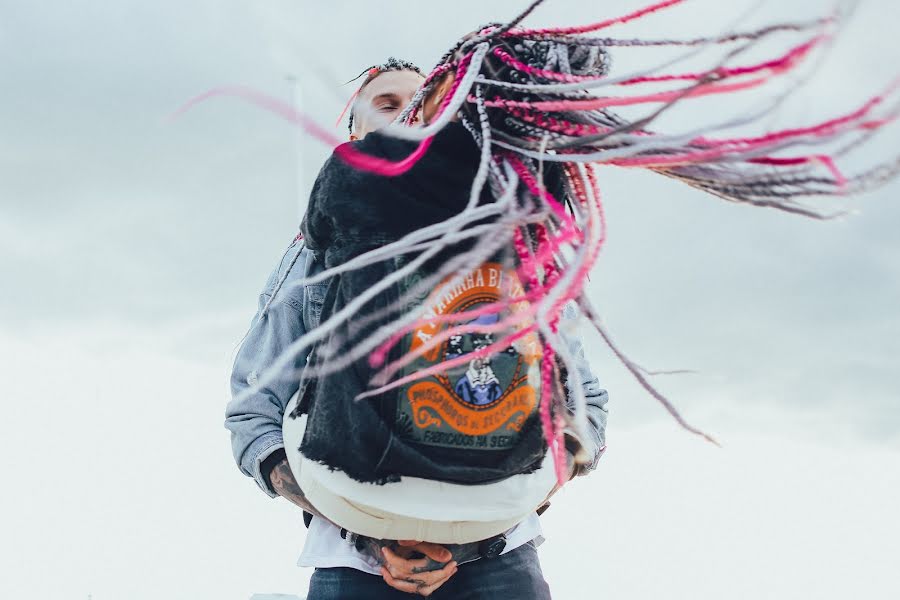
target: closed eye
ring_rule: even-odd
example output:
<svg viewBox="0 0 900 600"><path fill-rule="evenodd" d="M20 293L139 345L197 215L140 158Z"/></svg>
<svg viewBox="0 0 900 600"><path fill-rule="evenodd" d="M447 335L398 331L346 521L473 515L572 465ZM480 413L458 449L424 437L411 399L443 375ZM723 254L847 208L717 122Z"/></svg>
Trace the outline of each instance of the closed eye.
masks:
<svg viewBox="0 0 900 600"><path fill-rule="evenodd" d="M371 106L378 112L386 112L395 111L400 108L402 103L400 98L397 94L391 93L384 93L376 96L371 100Z"/></svg>

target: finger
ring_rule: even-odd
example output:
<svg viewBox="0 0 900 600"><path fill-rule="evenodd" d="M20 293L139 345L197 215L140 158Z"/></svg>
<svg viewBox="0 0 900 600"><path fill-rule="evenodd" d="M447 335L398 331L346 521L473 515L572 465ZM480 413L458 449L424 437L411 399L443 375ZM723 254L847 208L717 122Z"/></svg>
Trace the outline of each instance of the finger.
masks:
<svg viewBox="0 0 900 600"><path fill-rule="evenodd" d="M390 548L386 547L382 547L382 551L384 558L384 567L395 577L403 579L402 578L412 570L410 569L404 570L404 565L405 559L396 555Z"/></svg>
<svg viewBox="0 0 900 600"><path fill-rule="evenodd" d="M452 559L452 554L449 550L442 546L437 544L426 542L415 542L414 546L412 541L409 540L397 541L404 549L414 550L439 563L443 564Z"/></svg>
<svg viewBox="0 0 900 600"><path fill-rule="evenodd" d="M397 566L409 566L410 569L414 567L408 563L414 562L399 554L387 546L382 546L382 552L386 560Z"/></svg>
<svg viewBox="0 0 900 600"><path fill-rule="evenodd" d="M410 540L400 540L394 548L396 554L408 559L415 558L421 558L421 556L412 556L419 553L415 550L422 541Z"/></svg>
<svg viewBox="0 0 900 600"><path fill-rule="evenodd" d="M385 561L384 567L393 578L402 581L410 581L424 585L430 585L447 578L450 574L457 566L457 562L451 562L441 568L437 568L432 570L427 570L425 565L412 566L412 563L424 563L427 559L422 559L419 561L402 561L406 564L400 564L396 561L390 560Z"/></svg>
<svg viewBox="0 0 900 600"><path fill-rule="evenodd" d="M422 558L422 554L415 551L412 547L394 546L390 549L398 556L404 559L409 560L413 560L417 558Z"/></svg>
<svg viewBox="0 0 900 600"><path fill-rule="evenodd" d="M416 594L420 593L420 585L405 580L394 578L387 569L382 568L382 576L384 580L389 586L401 591L412 594Z"/></svg>
<svg viewBox="0 0 900 600"><path fill-rule="evenodd" d="M446 548L440 545L426 542L422 542L416 546L416 550L437 562L444 563L452 559L452 553Z"/></svg>
<svg viewBox="0 0 900 600"><path fill-rule="evenodd" d="M448 574L447 576L436 582L430 585L418 588L418 593L423 596L429 596L435 591L439 588L456 573L458 568L454 567Z"/></svg>
<svg viewBox="0 0 900 600"><path fill-rule="evenodd" d="M414 571L410 576L402 576L399 578L420 583L422 585L430 585L439 584L448 579L455 571L458 565L454 562L452 562L440 569L426 572L418 572Z"/></svg>
<svg viewBox="0 0 900 600"><path fill-rule="evenodd" d="M388 568L394 577L401 579L405 579L427 573L431 573L438 572L448 567L456 564L455 562L437 561L427 557L415 559L409 559L400 555L389 547L383 547L382 552L384 556L384 563ZM447 559L452 558L448 551Z"/></svg>
<svg viewBox="0 0 900 600"><path fill-rule="evenodd" d="M431 584L426 584L419 580L410 581L393 577L387 569L382 568L381 573L384 580L388 585L403 592L425 596L429 596L449 579L452 575L456 573L457 568L454 564L453 570L448 570L447 575Z"/></svg>
<svg viewBox="0 0 900 600"><path fill-rule="evenodd" d="M418 570L425 570L427 559L417 559L413 560L407 559L399 555L390 548L386 546L381 548L385 559L385 564L388 568L394 577L403 579L412 575Z"/></svg>

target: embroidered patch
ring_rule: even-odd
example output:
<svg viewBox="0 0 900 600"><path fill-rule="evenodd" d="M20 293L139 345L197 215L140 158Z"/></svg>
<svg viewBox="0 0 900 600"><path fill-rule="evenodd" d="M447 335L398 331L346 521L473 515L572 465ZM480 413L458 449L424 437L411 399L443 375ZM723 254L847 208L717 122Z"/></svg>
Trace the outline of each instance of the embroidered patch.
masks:
<svg viewBox="0 0 900 600"><path fill-rule="evenodd" d="M523 301L511 305L499 313L476 314L456 321L470 326L472 330L428 345L451 327L451 323L431 321L413 330L404 340L403 347L406 352L423 352L404 371L404 375L416 372L447 360L471 356L470 360L432 376L418 380L402 388L397 411L398 432L406 439L427 445L501 450L515 445L525 421L537 411L540 400L540 369L541 347L537 333L528 333L505 348L483 357L475 353L516 329L490 330L511 315L527 309L528 303ZM453 288L445 288L446 280L425 302L425 317L436 317L476 311L502 299L512 300L525 294L516 272L497 263L485 263ZM528 324L517 324L519 330Z"/></svg>

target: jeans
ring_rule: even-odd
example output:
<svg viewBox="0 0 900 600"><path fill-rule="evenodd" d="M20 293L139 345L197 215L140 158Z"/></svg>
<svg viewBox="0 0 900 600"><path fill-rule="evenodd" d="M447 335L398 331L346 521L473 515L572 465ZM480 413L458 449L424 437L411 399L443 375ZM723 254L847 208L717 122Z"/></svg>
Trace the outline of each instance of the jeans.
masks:
<svg viewBox="0 0 900 600"><path fill-rule="evenodd" d="M536 548L531 541L511 551L492 559L481 559L461 565L456 574L430 596L436 600L503 600L507 599L524 600L547 600L551 598L548 584L544 580ZM335 568L317 568L312 577L307 600L409 600L415 596L389 587L381 577L350 568L339 567Z"/></svg>

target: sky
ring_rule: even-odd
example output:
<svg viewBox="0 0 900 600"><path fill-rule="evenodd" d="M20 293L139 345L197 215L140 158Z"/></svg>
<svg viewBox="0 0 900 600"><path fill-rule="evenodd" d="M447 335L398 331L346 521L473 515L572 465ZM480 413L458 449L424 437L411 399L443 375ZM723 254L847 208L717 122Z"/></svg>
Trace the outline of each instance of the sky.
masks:
<svg viewBox="0 0 900 600"><path fill-rule="evenodd" d="M292 102L330 128L353 89L341 84L393 53L429 68L456 39L477 25L513 16L525 2L457 0L451 6L402 0L381 2L300 0L159 2L78 0L31 3L0 0L0 371L7 386L0 437L6 483L0 504L0 598L124 600L209 598L243 600L258 592L304 595L310 571L294 566L306 533L296 508L263 495L233 464L224 418L229 368L264 282L296 231L311 181L330 149L276 118L233 99L214 99L173 120L166 118L187 100L215 86L241 83ZM610 236L587 290L622 350L649 369L694 369L698 373L655 380L689 420L723 442L719 449L685 432L635 383L593 332L584 331L588 357L610 396L609 449L596 472L565 489L542 519L547 540L539 554L556 598L643 598L900 598L893 557L900 555L900 289L899 184L824 205L854 212L826 223L730 204L652 174L606 168L600 170ZM900 55L888 0L863 0L819 70L764 127L809 123L851 110L896 77ZM617 31L616 35L683 37L723 29L740 17L744 25L824 14L831 4L818 0L772 2L690 0L686 5ZM641 6L636 0L548 0L527 22L535 26L591 23ZM688 131L719 105L699 103L669 116L663 125ZM859 154L861 166L896 156L896 127ZM614 54L614 71L622 72L658 54Z"/></svg>

